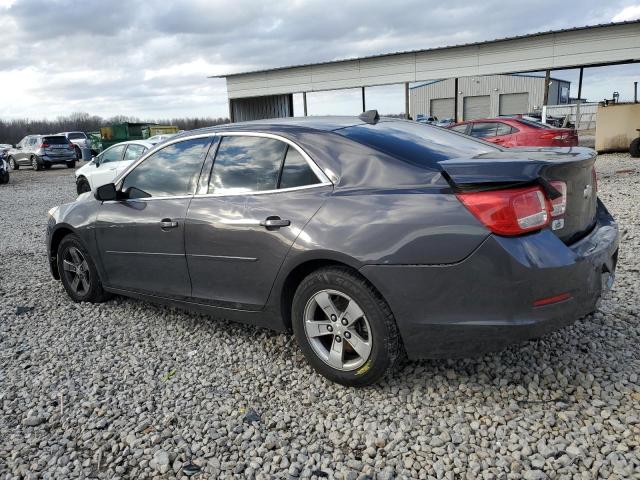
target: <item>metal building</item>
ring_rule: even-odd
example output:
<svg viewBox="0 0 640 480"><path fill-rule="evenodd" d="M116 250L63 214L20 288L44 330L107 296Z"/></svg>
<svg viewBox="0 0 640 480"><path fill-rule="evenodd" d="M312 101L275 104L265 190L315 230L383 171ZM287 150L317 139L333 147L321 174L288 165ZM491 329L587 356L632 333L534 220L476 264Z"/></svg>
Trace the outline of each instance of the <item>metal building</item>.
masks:
<svg viewBox="0 0 640 480"><path fill-rule="evenodd" d="M458 121L526 113L540 109L544 103L545 87L545 77L526 75L492 75L488 76L459 77L456 91L455 79L437 80L410 87L409 98L410 104L409 111L412 118L435 116L440 119L456 117L456 98L458 103L457 113ZM547 105L568 104L570 96L570 82L550 77Z"/></svg>
<svg viewBox="0 0 640 480"><path fill-rule="evenodd" d="M548 77L551 70L588 67L640 62L640 20L586 26L452 46L385 54L373 56L222 75L226 80L231 120L262 118L266 115L291 116L291 94L303 93L304 114L306 114L306 92L354 88L361 88L363 109L367 107L365 90L368 86L405 84L405 112L409 111L409 82L421 82L446 78L461 80L467 77L545 71ZM478 107L485 99L467 100L469 109ZM581 73L577 98L581 98Z"/></svg>

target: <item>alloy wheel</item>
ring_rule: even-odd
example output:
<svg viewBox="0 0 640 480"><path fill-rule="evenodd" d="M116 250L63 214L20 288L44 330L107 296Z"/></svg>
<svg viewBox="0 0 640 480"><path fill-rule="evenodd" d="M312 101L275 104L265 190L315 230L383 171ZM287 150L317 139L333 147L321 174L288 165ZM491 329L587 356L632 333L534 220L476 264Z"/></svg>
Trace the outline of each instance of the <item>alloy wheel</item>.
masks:
<svg viewBox="0 0 640 480"><path fill-rule="evenodd" d="M33 156L31 164L34 170L39 170L39 165L36 158L34 157Z"/></svg>
<svg viewBox="0 0 640 480"><path fill-rule="evenodd" d="M71 246L65 252L63 256L63 268L70 287L76 295L85 295L88 293L91 286L90 279L90 273L88 264L82 253L78 248Z"/></svg>
<svg viewBox="0 0 640 480"><path fill-rule="evenodd" d="M368 321L363 311L356 301L344 293L334 290L323 290L314 294L306 304L304 312L304 329L308 340L316 355L332 368L343 371L351 371L359 368L368 360L372 350L372 331Z"/></svg>
<svg viewBox="0 0 640 480"><path fill-rule="evenodd" d="M16 162L14 158L10 158L9 162L11 167L13 170L17 170L17 166Z"/></svg>

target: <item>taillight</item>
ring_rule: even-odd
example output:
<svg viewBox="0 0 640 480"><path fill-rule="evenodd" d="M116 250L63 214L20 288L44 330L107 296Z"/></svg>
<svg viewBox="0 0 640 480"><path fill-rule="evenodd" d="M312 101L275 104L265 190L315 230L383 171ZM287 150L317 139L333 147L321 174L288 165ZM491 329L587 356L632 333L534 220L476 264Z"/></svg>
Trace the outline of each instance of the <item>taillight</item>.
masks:
<svg viewBox="0 0 640 480"><path fill-rule="evenodd" d="M570 133L559 133L556 131L554 132L544 133L540 135L541 140L542 139L564 140L566 140L570 137Z"/></svg>
<svg viewBox="0 0 640 480"><path fill-rule="evenodd" d="M551 206L551 216L556 217L562 215L566 212L567 200L567 186L565 182L561 181L551 181L550 184L552 186L562 195L556 199L550 200Z"/></svg>
<svg viewBox="0 0 640 480"><path fill-rule="evenodd" d="M49 147L50 146L49 144L45 142L46 143L42 143L40 146L40 148L44 149Z"/></svg>
<svg viewBox="0 0 640 480"><path fill-rule="evenodd" d="M457 196L465 206L488 228L494 233L507 236L513 236L541 229L549 223L549 212L547 206L547 201L540 186L519 188L479 192L470 192L458 193Z"/></svg>

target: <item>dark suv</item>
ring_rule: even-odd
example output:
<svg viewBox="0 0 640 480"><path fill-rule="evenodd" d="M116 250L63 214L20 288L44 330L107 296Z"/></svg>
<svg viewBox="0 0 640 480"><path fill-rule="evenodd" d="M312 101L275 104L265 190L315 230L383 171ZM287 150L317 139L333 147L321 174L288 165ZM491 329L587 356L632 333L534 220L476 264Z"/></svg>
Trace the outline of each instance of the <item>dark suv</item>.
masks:
<svg viewBox="0 0 640 480"><path fill-rule="evenodd" d="M64 163L69 168L74 168L76 163L76 156L75 147L64 135L30 135L25 137L13 148L8 152L8 160L12 168L16 170L21 166L32 166L34 170L48 169L54 164Z"/></svg>

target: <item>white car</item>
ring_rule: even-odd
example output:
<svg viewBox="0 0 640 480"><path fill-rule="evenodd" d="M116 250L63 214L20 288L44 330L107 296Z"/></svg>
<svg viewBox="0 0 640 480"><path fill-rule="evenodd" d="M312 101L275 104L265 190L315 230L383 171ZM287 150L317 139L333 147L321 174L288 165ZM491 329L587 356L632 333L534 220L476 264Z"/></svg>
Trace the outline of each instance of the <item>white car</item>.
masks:
<svg viewBox="0 0 640 480"><path fill-rule="evenodd" d="M146 141L151 143L154 145L163 142L168 139L178 134L176 133L174 134L161 134L150 137L145 140Z"/></svg>
<svg viewBox="0 0 640 480"><path fill-rule="evenodd" d="M108 148L92 159L92 161L75 171L77 190L78 194L94 190L98 187L112 182L116 177L120 173L133 162L155 146L151 143L143 140L136 140L119 143Z"/></svg>

